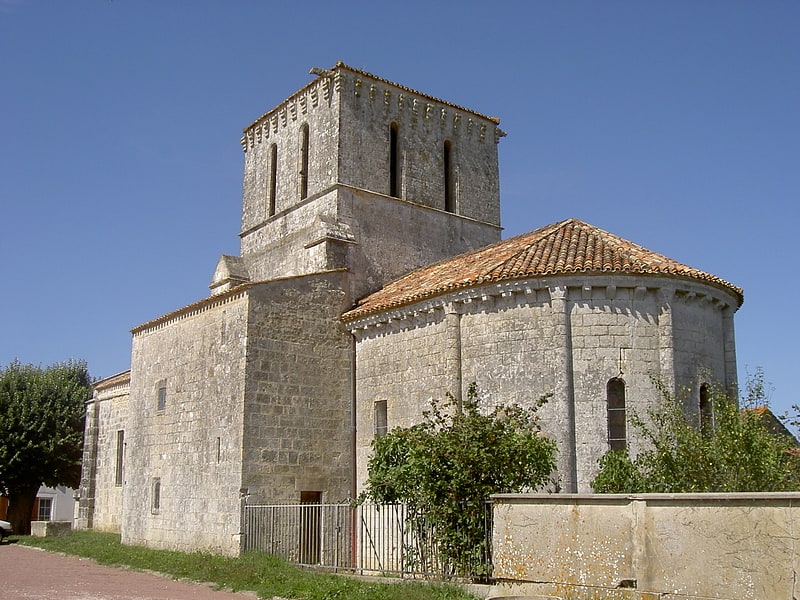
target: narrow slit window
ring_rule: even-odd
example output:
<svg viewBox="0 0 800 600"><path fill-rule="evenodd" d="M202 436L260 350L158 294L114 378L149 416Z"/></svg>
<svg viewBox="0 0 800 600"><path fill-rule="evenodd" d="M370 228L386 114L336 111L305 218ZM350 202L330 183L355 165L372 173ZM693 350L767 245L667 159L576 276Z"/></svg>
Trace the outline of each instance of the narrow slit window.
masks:
<svg viewBox="0 0 800 600"><path fill-rule="evenodd" d="M608 442L611 450L624 450L627 444L626 439L626 403L625 384L620 378L612 378L607 384L607 410L608 432Z"/></svg>
<svg viewBox="0 0 800 600"><path fill-rule="evenodd" d="M268 216L271 217L275 215L276 211L277 174L277 145L273 143L270 147L269 175L268 192Z"/></svg>
<svg viewBox="0 0 800 600"><path fill-rule="evenodd" d="M390 196L395 197L400 197L399 188L399 176L398 153L398 125L393 122L390 128L390 154L389 158L390 164Z"/></svg>
<svg viewBox="0 0 800 600"><path fill-rule="evenodd" d="M164 411L166 406L166 394L167 390L166 385L166 380L162 380L158 385L157 392L157 411Z"/></svg>
<svg viewBox="0 0 800 600"><path fill-rule="evenodd" d="M115 481L115 486L121 486L123 483L123 472L124 450L124 430L117 430L116 451Z"/></svg>
<svg viewBox="0 0 800 600"><path fill-rule="evenodd" d="M713 432L714 426L713 404L711 399L709 385L706 383L702 383L700 387L699 405L700 413L700 430L702 435L705 436L709 435Z"/></svg>
<svg viewBox="0 0 800 600"><path fill-rule="evenodd" d="M455 212L455 204L453 192L452 171L452 151L451 142L448 140L444 142L444 152L443 156L444 168L444 185L445 207L445 211L450 212Z"/></svg>
<svg viewBox="0 0 800 600"><path fill-rule="evenodd" d="M161 483L160 478L154 478L152 481L152 493L151 508L151 512L155 514L159 512L160 508L161 500Z"/></svg>
<svg viewBox="0 0 800 600"><path fill-rule="evenodd" d="M387 400L380 400L375 402L374 407L374 422L375 428L374 430L375 436L384 436L388 431L387 404Z"/></svg>
<svg viewBox="0 0 800 600"><path fill-rule="evenodd" d="M300 176L300 198L305 199L308 194L308 179L309 157L309 129L308 124L304 124L301 129L301 153Z"/></svg>

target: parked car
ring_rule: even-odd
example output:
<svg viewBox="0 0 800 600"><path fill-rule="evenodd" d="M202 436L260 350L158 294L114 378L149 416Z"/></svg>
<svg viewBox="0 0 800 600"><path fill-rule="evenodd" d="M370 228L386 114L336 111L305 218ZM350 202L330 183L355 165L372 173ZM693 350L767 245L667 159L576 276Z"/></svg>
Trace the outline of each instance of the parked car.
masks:
<svg viewBox="0 0 800 600"><path fill-rule="evenodd" d="M0 542L2 542L3 538L14 532L10 523L10 522L4 520L0 520Z"/></svg>

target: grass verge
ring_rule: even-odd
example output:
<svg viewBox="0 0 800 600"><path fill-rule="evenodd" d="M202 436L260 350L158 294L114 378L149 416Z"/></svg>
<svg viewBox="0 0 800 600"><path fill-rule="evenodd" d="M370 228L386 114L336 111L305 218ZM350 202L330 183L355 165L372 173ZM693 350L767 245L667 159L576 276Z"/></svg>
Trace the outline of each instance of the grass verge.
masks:
<svg viewBox="0 0 800 600"><path fill-rule="evenodd" d="M185 553L122 545L118 535L91 531L74 531L67 536L39 538L24 536L18 538L20 544L92 559L100 564L159 572L174 578L210 583L220 589L256 592L259 597L268 599L277 596L290 599L319 600L475 600L475 597L452 585L416 582L368 582L348 577L305 570L270 555L253 553L234 558L201 553Z"/></svg>

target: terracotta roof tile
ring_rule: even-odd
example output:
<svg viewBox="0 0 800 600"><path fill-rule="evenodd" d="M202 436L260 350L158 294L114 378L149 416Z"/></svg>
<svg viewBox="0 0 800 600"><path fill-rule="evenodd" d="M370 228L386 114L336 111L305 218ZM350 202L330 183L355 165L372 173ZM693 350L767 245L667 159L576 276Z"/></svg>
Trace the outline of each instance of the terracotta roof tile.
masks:
<svg viewBox="0 0 800 600"><path fill-rule="evenodd" d="M715 276L687 266L617 236L576 219L568 219L414 271L359 301L353 309L343 315L342 320L347 321L451 291L487 283L523 278L570 274L611 274L615 273L677 276L713 284L732 292L741 304L743 300L741 289Z"/></svg>

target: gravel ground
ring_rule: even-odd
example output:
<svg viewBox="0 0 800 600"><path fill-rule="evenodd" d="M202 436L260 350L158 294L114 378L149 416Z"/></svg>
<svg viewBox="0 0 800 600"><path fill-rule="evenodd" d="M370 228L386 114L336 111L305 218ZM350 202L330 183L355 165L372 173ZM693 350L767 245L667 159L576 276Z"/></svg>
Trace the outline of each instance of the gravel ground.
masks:
<svg viewBox="0 0 800 600"><path fill-rule="evenodd" d="M214 591L206 585L172 580L159 575L99 565L91 560L57 554L6 542L0 545L0 572L2 576L0 583L0 597L12 599L105 600L254 600L258 597L252 593L238 593Z"/></svg>

